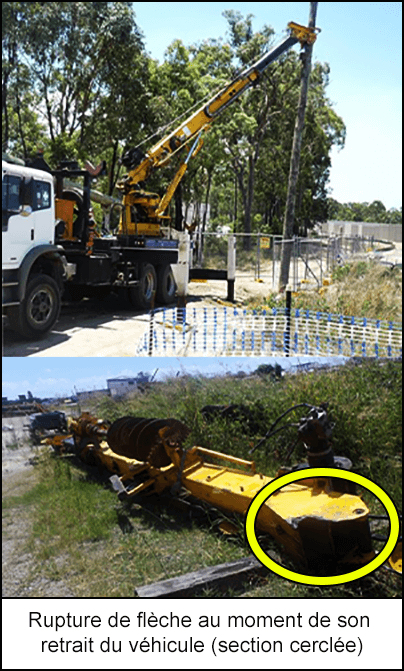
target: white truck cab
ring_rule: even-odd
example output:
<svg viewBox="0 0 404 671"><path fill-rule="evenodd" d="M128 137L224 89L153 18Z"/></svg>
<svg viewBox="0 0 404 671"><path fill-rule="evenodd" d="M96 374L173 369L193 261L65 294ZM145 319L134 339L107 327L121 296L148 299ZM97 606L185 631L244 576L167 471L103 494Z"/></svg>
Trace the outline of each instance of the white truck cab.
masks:
<svg viewBox="0 0 404 671"><path fill-rule="evenodd" d="M51 173L2 160L2 304L3 312L12 328L20 334L30 338L42 335L52 327L59 315L63 288L64 264L63 248L55 243L55 203L53 177Z"/></svg>
<svg viewBox="0 0 404 671"><path fill-rule="evenodd" d="M51 174L16 164L9 163L2 161L2 263L3 269L14 269L19 268L29 250L41 244L53 245L55 233L55 218L53 184L53 178Z"/></svg>

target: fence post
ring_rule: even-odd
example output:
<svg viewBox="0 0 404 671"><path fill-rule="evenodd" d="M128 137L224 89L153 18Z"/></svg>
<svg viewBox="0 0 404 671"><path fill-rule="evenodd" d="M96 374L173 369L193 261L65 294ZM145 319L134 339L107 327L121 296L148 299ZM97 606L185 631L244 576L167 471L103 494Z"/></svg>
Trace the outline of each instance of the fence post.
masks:
<svg viewBox="0 0 404 671"><path fill-rule="evenodd" d="M257 243L256 264L255 280L260 280L260 255L261 239L261 235L262 234L258 233L257 239Z"/></svg>
<svg viewBox="0 0 404 671"><path fill-rule="evenodd" d="M305 266L304 279L306 280L308 276L309 258L309 247L307 243L306 244L306 261Z"/></svg>
<svg viewBox="0 0 404 671"><path fill-rule="evenodd" d="M172 265L172 269L177 287L177 296L187 296L187 289L189 281L189 269L190 247L190 235L186 232L179 235L178 259L177 263Z"/></svg>
<svg viewBox="0 0 404 671"><path fill-rule="evenodd" d="M177 317L180 322L185 322L185 311L187 291L189 280L190 247L190 238L189 233L180 233L179 242L178 263L172 265L173 272L175 281L177 285Z"/></svg>
<svg viewBox="0 0 404 671"><path fill-rule="evenodd" d="M291 313L292 291L288 287L286 293L286 320L285 343L285 353L286 357L290 357L290 347L291 325Z"/></svg>
<svg viewBox="0 0 404 671"><path fill-rule="evenodd" d="M236 272L236 238L234 235L230 235L228 239L228 248L227 271L227 285L228 289L227 300L230 302L234 302L235 270Z"/></svg>
<svg viewBox="0 0 404 671"><path fill-rule="evenodd" d="M149 328L149 336L148 351L148 355L151 356L153 355L153 350L154 328L154 316L155 310L154 306L155 300L155 291L153 291L151 303L150 317Z"/></svg>
<svg viewBox="0 0 404 671"><path fill-rule="evenodd" d="M330 259L329 261L330 255L330 237L328 237L327 240L326 262L326 272L329 273L330 271Z"/></svg>
<svg viewBox="0 0 404 671"><path fill-rule="evenodd" d="M322 241L320 241L320 246L319 244L320 250L320 287L324 286L323 285L323 254Z"/></svg>

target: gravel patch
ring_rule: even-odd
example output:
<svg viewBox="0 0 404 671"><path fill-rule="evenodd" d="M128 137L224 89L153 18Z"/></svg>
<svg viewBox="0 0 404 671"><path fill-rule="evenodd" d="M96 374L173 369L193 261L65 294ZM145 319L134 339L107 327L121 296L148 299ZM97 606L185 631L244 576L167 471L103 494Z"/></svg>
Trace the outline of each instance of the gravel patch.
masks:
<svg viewBox="0 0 404 671"><path fill-rule="evenodd" d="M38 563L34 556L29 550L29 543L32 531L32 511L31 506L23 505L16 505L12 507L3 508L2 514L2 598L37 597L75 597L63 580L53 580L45 577L38 572ZM7 417L2 419L2 500L15 496L20 496L35 485L37 481L34 466L37 449L29 445L27 433L24 426L27 422L27 417ZM57 558L56 565L60 564L63 558Z"/></svg>

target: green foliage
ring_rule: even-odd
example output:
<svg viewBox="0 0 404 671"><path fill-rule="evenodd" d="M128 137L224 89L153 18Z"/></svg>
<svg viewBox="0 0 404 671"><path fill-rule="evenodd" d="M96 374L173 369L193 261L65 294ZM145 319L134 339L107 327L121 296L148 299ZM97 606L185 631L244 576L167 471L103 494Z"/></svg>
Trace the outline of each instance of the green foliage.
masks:
<svg viewBox="0 0 404 671"><path fill-rule="evenodd" d="M13 126L10 111L16 103L19 114L28 106L35 90L35 115L45 123L46 131L42 136L46 151L45 156L53 165L68 153L69 158L83 158L90 154L95 158L111 145L111 140L123 139L121 133L125 132L125 138L140 126L142 114L132 112L128 123L128 111L142 98L142 87L147 73L142 54L142 36L135 23L131 3L94 3L72 2L68 3L3 3L3 11L8 13L8 20L3 26L3 58L7 65L5 95L3 99L3 119L7 118L5 140L9 149L13 149ZM29 153L31 127L18 123L18 133L25 156ZM22 88L20 84L22 71L28 71ZM19 99L15 102L14 91L18 91ZM129 72L135 80L130 85Z"/></svg>
<svg viewBox="0 0 404 671"><path fill-rule="evenodd" d="M332 275L332 279L335 281L340 281L349 276L357 278L361 277L367 273L371 267L367 261L358 261L360 262L346 264L343 266L339 266L334 269Z"/></svg>
<svg viewBox="0 0 404 671"><path fill-rule="evenodd" d="M163 383L154 384L146 394L138 394L121 401L106 399L99 410L105 419L114 419L127 414L150 417L176 417L189 426L192 431L187 443L201 445L247 458L251 443L261 438L278 416L295 404L305 402L317 405L325 401L330 401L332 418L335 423L334 438L334 451L357 462L362 458L378 462L383 451L383 459L395 463L400 444L401 408L401 363L385 362L364 361L359 365L349 365L327 372L313 372L277 379L272 375L260 375L261 367L257 367L257 376L237 379L237 385L232 375L212 379L186 376ZM208 425L199 411L206 405L225 405L236 403L260 412L259 433L250 436L243 429L243 421L229 422L218 417ZM296 430L292 428L286 432L274 437L257 456L259 467L265 472L271 472L278 463L279 455L284 455L294 440ZM294 456L294 461L303 460L305 453L301 446ZM389 477L386 469L385 476L393 483L396 493L398 482L393 472Z"/></svg>
<svg viewBox="0 0 404 671"><path fill-rule="evenodd" d="M256 370L255 373L259 375L269 375L280 378L282 374L282 367L278 364L273 365L271 364L260 364Z"/></svg>
<svg viewBox="0 0 404 671"><path fill-rule="evenodd" d="M346 203L342 204L330 197L327 202L328 212L328 217L330 220L377 223L393 223L402 224L402 208L399 210L395 208L387 209L381 201L375 201L372 203Z"/></svg>
<svg viewBox="0 0 404 671"><path fill-rule="evenodd" d="M119 172L119 158L127 146L140 145L145 150L177 123L180 116L210 97L235 75L235 69L243 68L262 55L274 43L274 30L266 25L254 34L251 18L230 10L224 13L228 23L227 42L207 38L201 44L186 45L177 39L168 47L162 65L151 59L144 50L142 33L136 22L132 3L121 2L91 3L2 3L3 109L2 119L4 147L16 155L33 156L38 148L44 149L47 161L53 166L62 158L90 159L95 163L106 158L109 169L108 177L100 178L98 188L112 194ZM295 52L289 52L266 71L258 86L246 92L235 105L223 113L206 136L204 148L191 163L182 183L183 200L187 204L210 203L212 217L224 225L231 223L235 231L253 231L278 232L281 228L299 83L300 61ZM305 231L317 220L324 220L331 146L343 146L345 127L325 95L330 69L326 64L315 64L311 80L296 215L297 226ZM148 189L163 193L175 170L175 158L171 165L158 171L148 182Z"/></svg>

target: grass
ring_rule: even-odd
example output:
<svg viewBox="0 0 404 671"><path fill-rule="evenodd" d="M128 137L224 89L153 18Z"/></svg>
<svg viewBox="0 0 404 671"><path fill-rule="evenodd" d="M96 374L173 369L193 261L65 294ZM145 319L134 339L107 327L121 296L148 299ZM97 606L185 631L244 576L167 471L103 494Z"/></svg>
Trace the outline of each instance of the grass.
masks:
<svg viewBox="0 0 404 671"><path fill-rule="evenodd" d="M19 447L19 443L16 441L8 444L7 445L7 449L14 451L18 450Z"/></svg>
<svg viewBox="0 0 404 671"><path fill-rule="evenodd" d="M356 261L334 269L331 285L322 287L318 291L308 290L299 292L293 296L293 308L309 309L315 311L352 316L373 318L392 321L402 321L402 270L397 267L387 267L374 262ZM264 301L254 298L250 301L248 307L258 309L278 306L276 294L272 294Z"/></svg>
<svg viewBox="0 0 404 671"><path fill-rule="evenodd" d="M242 533L234 537L222 536L217 525L223 517L200 510L198 514L176 507L170 497L152 496L137 500L129 506L119 502L104 475L94 468L83 466L73 458L59 458L44 452L38 461L39 482L21 496L6 498L7 511L23 506L33 517L32 533L27 548L35 557L37 574L49 580L63 580L76 596L133 596L135 587L247 556L250 552ZM253 376L235 381L233 377L207 378L184 377L153 385L143 394L135 394L119 402L106 397L97 401L96 414L110 420L128 414L149 417L176 417L188 425L192 431L186 446L197 444L249 459L249 451L280 414L297 403L308 402L317 405L324 401L330 401L330 414L335 425L333 443L334 453L351 458L355 471L373 480L385 489L398 506L401 500L401 363L365 361L358 365L349 365L339 369L292 375L277 381L268 376ZM396 577L379 571L355 583L324 589L290 583L275 575L234 591L231 596L300 597L388 597L399 595ZM257 413L258 433L249 436L240 422L229 423L218 419L207 425L199 411L205 404L244 403ZM275 473L296 436L293 427L276 436L255 453L258 470L270 474ZM304 448L297 447L293 456L294 464L305 459ZM269 539L268 550L280 552ZM204 596L216 596L215 590L207 590Z"/></svg>
<svg viewBox="0 0 404 671"><path fill-rule="evenodd" d="M359 261L336 269L333 274L333 284L329 287L324 287L324 296L329 305L329 311L345 314L396 321L402 319L402 269L395 267L387 267L374 262Z"/></svg>
<svg viewBox="0 0 404 671"><path fill-rule="evenodd" d="M109 528L116 520L113 506L114 498L109 490L104 489L94 482L87 481L85 476L74 473L69 463L64 460L51 457L46 451L38 459L39 482L19 497L8 497L3 503L4 509L19 505L34 506L35 512L33 528L33 535L36 555L38 559L45 560L69 548L72 543L80 543L86 541L97 541L109 537Z"/></svg>

